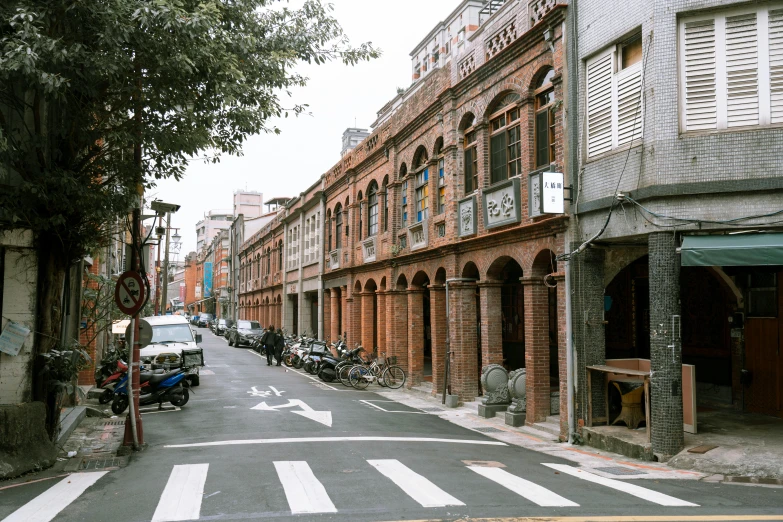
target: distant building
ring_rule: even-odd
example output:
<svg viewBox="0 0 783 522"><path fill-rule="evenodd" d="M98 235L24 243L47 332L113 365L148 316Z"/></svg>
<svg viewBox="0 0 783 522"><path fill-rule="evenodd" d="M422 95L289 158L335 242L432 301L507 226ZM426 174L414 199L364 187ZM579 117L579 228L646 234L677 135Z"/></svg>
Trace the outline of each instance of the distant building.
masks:
<svg viewBox="0 0 783 522"><path fill-rule="evenodd" d="M246 220L257 217L263 214L263 194L255 191L240 191L235 191L233 198L233 217L243 215Z"/></svg>
<svg viewBox="0 0 783 522"><path fill-rule="evenodd" d="M211 210L205 214L203 219L196 224L197 242L197 252L201 251L203 247L210 243L221 230L228 230L234 218L233 210Z"/></svg>
<svg viewBox="0 0 783 522"><path fill-rule="evenodd" d="M352 150L367 137L371 134L367 129L355 128L349 128L344 131L342 139L342 145L341 156L344 156L348 152Z"/></svg>

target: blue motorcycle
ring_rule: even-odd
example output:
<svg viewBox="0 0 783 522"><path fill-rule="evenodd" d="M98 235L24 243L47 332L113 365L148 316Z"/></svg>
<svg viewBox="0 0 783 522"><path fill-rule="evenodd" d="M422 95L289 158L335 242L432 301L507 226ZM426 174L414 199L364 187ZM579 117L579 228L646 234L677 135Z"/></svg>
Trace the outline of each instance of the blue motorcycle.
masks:
<svg viewBox="0 0 783 522"><path fill-rule="evenodd" d="M143 405L158 404L161 408L163 402L169 402L173 405L180 407L185 405L189 399L190 384L187 378L188 374L186 370L179 369L164 373L142 372L140 376L141 392L139 404ZM118 383L114 390L115 396L111 408L114 413L119 415L127 409L129 401L127 387L128 373L126 373Z"/></svg>

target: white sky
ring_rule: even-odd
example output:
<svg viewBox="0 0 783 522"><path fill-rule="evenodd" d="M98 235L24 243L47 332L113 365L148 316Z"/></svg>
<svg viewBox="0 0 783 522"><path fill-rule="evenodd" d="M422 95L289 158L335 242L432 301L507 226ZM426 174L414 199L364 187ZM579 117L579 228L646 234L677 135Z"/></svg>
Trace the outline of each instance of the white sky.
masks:
<svg viewBox="0 0 783 522"><path fill-rule="evenodd" d="M445 19L456 7L461 0L398 0L382 2L375 0L327 0L334 5L334 14L353 44L370 41L384 52L381 58L350 67L338 62L300 68L310 79L307 87L294 91L294 100L290 103L282 98L282 104L307 103L312 116L289 117L276 123L283 132L279 135L254 136L245 143L243 157L224 156L219 164L192 162L183 181L165 180L147 192L146 197L182 205L180 211L172 216L172 227L179 227L182 238L181 259L196 246L195 225L209 209L231 209L233 191L241 189L260 191L266 200L279 196L296 196L336 163L340 156L342 132L348 127L368 128L375 121L377 111L396 94L396 87L408 87L411 79L411 62L410 53L438 22Z"/></svg>

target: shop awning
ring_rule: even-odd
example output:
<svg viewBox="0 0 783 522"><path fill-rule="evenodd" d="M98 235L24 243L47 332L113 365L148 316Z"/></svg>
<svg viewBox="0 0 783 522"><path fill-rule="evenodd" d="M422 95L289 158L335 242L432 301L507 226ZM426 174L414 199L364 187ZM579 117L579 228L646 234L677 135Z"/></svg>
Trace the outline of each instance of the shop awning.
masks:
<svg viewBox="0 0 783 522"><path fill-rule="evenodd" d="M681 266L758 266L783 265L783 233L767 233L765 234L747 234L725 235L685 236L683 242L681 250Z"/></svg>

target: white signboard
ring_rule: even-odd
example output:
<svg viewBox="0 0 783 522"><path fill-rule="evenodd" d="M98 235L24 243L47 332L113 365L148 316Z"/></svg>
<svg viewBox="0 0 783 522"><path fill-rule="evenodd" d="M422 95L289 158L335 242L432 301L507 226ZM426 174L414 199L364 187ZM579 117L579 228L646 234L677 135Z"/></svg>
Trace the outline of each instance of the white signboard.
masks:
<svg viewBox="0 0 783 522"><path fill-rule="evenodd" d="M20 324L10 321L9 321L0 335L0 351L8 354L14 356L18 355L22 347L25 340L31 331Z"/></svg>
<svg viewBox="0 0 783 522"><path fill-rule="evenodd" d="M541 212L545 214L564 214L564 178L563 173L549 172L543 172L541 175L540 187L541 193Z"/></svg>
<svg viewBox="0 0 783 522"><path fill-rule="evenodd" d="M201 285L197 283L195 287L195 297L196 299L200 299L201 297Z"/></svg>

